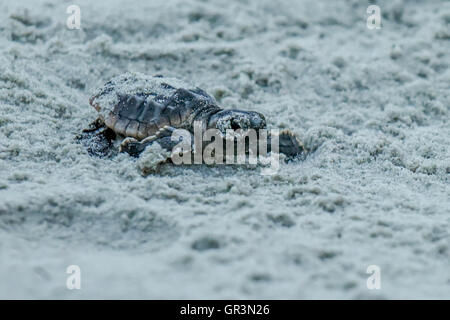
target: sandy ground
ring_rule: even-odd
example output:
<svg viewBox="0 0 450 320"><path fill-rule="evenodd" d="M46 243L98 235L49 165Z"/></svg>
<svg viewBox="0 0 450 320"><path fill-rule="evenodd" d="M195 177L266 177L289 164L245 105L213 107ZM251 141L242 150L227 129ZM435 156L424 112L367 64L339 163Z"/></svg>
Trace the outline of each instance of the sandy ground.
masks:
<svg viewBox="0 0 450 320"><path fill-rule="evenodd" d="M191 0L113 1L1 0L0 5L0 298L287 298L450 298L450 1L371 1L382 8L382 29L370 31L366 26L366 1L273 1L195 1ZM158 74L189 80L214 95L223 107L259 111L266 115L270 127L293 129L311 152L305 160L282 165L277 175L261 176L261 169L236 166L162 166L159 172L145 177L140 173L146 159L136 160L123 154L111 159L93 159L73 138L97 116L87 102L92 92L112 77L127 71ZM81 269L81 290L66 289L66 267L77 264ZM81 7L81 30L68 30L66 7L72 3ZM367 266L376 264L381 270L381 290L367 290Z"/></svg>

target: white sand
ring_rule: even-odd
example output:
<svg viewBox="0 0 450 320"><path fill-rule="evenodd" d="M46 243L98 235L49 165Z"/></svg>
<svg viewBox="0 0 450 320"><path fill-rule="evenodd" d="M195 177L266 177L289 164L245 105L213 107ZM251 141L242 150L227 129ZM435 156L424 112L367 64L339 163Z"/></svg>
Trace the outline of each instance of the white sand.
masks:
<svg viewBox="0 0 450 320"><path fill-rule="evenodd" d="M136 1L133 5L120 1L1 0L0 5L0 298L407 298L450 298L450 3L446 1L376 1L383 13L382 30L369 30L366 26L366 2L357 0L339 1L288 1L260 0L235 2L227 0L207 1L180 0ZM163 166L160 173L142 177L140 169L151 157L137 161L123 154L109 161L90 158L82 147L74 142L74 136L96 118L96 111L87 103L91 93L110 78L127 71L158 74L185 79L212 93L223 107L262 111L271 127L292 129L312 152L306 160L282 165L278 175L262 177L259 168L193 166L189 167ZM66 267L78 264L82 273L82 290L66 290ZM381 290L366 289L366 267L373 264L381 267ZM81 30L66 29L67 6L74 3L81 7Z"/></svg>

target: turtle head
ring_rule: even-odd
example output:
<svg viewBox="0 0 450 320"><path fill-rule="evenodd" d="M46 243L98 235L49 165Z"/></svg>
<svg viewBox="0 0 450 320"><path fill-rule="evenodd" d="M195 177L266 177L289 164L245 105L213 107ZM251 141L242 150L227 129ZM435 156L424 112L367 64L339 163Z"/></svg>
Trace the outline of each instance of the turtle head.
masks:
<svg viewBox="0 0 450 320"><path fill-rule="evenodd" d="M238 129L256 129L254 130L263 129L266 127L266 122L265 117L261 114L257 112L251 111L229 110L223 110L216 113L211 116L208 122L208 128L214 128L219 130L224 133L225 133L227 129L237 130Z"/></svg>

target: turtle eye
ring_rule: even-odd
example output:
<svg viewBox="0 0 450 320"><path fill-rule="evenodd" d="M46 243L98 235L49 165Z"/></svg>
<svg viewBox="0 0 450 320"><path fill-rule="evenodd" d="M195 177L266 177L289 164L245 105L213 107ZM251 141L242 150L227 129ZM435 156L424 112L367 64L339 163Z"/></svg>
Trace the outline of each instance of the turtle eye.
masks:
<svg viewBox="0 0 450 320"><path fill-rule="evenodd" d="M235 120L237 119L232 119L231 122L231 129L236 130L241 129L241 126L239 122L237 121Z"/></svg>
<svg viewBox="0 0 450 320"><path fill-rule="evenodd" d="M231 129L235 130L242 129L246 129L251 128L251 123L250 119L247 114L243 113L239 113L241 114L236 114L230 121L230 125Z"/></svg>

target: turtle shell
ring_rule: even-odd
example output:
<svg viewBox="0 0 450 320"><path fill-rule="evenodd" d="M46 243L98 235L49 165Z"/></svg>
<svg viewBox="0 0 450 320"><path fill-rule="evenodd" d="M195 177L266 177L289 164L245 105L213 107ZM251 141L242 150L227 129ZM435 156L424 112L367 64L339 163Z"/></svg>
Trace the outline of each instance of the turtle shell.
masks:
<svg viewBox="0 0 450 320"><path fill-rule="evenodd" d="M90 104L99 112L99 116L105 125L117 133L129 137L133 137L140 140L152 135L165 126L170 126L176 128L182 128L192 131L193 120L206 119L209 114L220 110L215 99L201 89L174 78L166 78L158 76L149 76L139 73L125 73L110 80L91 97Z"/></svg>

